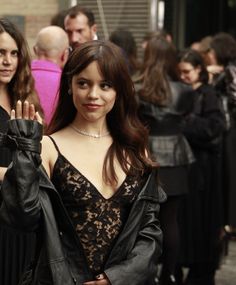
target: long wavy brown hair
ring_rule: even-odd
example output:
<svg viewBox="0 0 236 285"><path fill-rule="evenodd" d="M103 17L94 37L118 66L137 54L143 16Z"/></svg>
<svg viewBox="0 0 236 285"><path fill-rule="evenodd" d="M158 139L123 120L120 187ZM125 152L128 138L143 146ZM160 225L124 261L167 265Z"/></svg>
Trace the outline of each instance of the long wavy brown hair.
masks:
<svg viewBox="0 0 236 285"><path fill-rule="evenodd" d="M63 128L71 123L74 119L77 111L73 103L73 98L68 92L70 88L73 76L80 73L91 63L96 61L105 80L111 83L116 92L116 100L113 109L107 114L107 122L110 133L113 138L113 142L108 151L105 160L103 168L103 175L105 182L113 185L117 184L117 178L114 166L114 159L116 156L125 173L131 175L139 173L157 166L151 160L147 152L148 132L139 120L137 116L137 108L133 83L129 75L128 69L123 55L119 47L108 41L92 41L82 45L73 51L66 64L62 72L59 94L59 101L53 117L48 129L48 133L51 134Z"/></svg>
<svg viewBox="0 0 236 285"><path fill-rule="evenodd" d="M16 72L14 76L8 85L8 91L10 98L11 107L14 108L17 101L19 100L24 101L27 99L29 102L34 104L37 111L39 111L42 116L44 114L40 105L40 102L34 87L34 80L32 75L30 66L31 62L30 53L26 42L23 36L16 26L7 19L2 17L0 20L0 34L5 32L9 34L13 38L16 43L19 52L18 59L18 66Z"/></svg>
<svg viewBox="0 0 236 285"><path fill-rule="evenodd" d="M178 80L177 65L177 53L175 48L173 44L166 40L164 37L158 36L159 37L154 37L149 40L146 49L145 49L143 65L141 70L141 74L138 80L142 82L140 94L144 99L150 102L160 106L167 106L171 99L171 92L169 84L170 80Z"/></svg>

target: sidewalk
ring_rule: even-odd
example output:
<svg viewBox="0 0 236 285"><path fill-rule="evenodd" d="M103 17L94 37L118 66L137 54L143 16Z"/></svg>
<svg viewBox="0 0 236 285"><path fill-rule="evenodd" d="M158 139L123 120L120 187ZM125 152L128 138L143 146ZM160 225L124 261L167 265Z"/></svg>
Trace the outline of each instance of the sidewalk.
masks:
<svg viewBox="0 0 236 285"><path fill-rule="evenodd" d="M221 267L217 272L216 277L216 285L236 285L236 241L230 241L229 246L229 252L228 254L223 261Z"/></svg>

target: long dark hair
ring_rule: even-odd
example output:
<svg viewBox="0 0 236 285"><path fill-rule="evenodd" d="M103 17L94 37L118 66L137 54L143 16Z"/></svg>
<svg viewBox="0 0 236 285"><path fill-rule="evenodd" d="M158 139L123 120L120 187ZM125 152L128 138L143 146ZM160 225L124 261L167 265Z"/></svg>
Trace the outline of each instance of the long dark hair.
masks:
<svg viewBox="0 0 236 285"><path fill-rule="evenodd" d="M114 166L114 159L116 156L126 174L133 174L132 170L139 171L143 171L148 168L152 168L156 165L148 158L147 153L148 133L146 128L142 125L137 116L137 108L133 83L129 75L128 69L123 55L119 47L112 43L107 41L90 41L82 45L74 50L66 63L62 72L59 94L59 101L53 117L48 129L48 133L50 134L59 130L70 124L75 118L77 111L73 103L73 97L67 92L70 88L73 76L80 73L91 63L96 61L102 74L106 81L111 82L116 92L116 100L113 109L107 114L107 122L109 130L113 138L113 142L107 153L104 164L104 175L105 181L111 184L117 184L117 178Z"/></svg>
<svg viewBox="0 0 236 285"><path fill-rule="evenodd" d="M173 44L168 41L163 37L158 36L150 39L145 50L143 67L142 68L140 80L142 81L142 87L140 93L141 96L146 100L160 106L167 106L171 99L171 92L169 84L169 80L178 80L177 69L177 55L176 50Z"/></svg>
<svg viewBox="0 0 236 285"><path fill-rule="evenodd" d="M118 46L121 47L127 57L127 58L129 69L131 76L135 74L135 73L140 67L140 65L137 58L137 47L133 34L128 30L120 28L112 32L109 38L109 40Z"/></svg>
<svg viewBox="0 0 236 285"><path fill-rule="evenodd" d="M202 56L198 51L190 49L187 49L180 52L179 51L178 60L180 62L185 62L190 64L195 68L200 67L199 78L199 82L206 84L208 83L209 77L204 60Z"/></svg>
<svg viewBox="0 0 236 285"><path fill-rule="evenodd" d="M25 101L27 99L29 102L34 104L36 109L40 112L42 116L43 112L39 102L39 100L34 87L34 80L32 75L30 66L31 62L30 53L26 42L23 36L16 26L7 19L2 17L0 20L0 34L5 32L9 34L13 38L16 43L19 52L18 59L18 66L16 72L14 76L8 85L8 91L10 98L11 107L14 108L17 100Z"/></svg>

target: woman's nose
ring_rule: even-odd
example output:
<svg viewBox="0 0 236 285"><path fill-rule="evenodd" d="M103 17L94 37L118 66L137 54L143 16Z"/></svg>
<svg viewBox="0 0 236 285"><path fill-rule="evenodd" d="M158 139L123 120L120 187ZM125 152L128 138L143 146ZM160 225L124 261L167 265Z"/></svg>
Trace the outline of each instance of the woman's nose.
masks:
<svg viewBox="0 0 236 285"><path fill-rule="evenodd" d="M95 86L93 86L90 90L89 94L89 98L95 99L98 98L98 92L99 92L97 87Z"/></svg>
<svg viewBox="0 0 236 285"><path fill-rule="evenodd" d="M7 54L6 54L3 59L3 64L7 65L11 64L11 56Z"/></svg>

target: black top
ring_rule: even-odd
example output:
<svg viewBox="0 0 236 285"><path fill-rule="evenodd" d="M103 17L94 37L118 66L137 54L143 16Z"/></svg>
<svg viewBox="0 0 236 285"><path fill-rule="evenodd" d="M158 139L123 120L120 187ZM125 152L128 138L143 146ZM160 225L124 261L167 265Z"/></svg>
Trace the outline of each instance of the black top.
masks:
<svg viewBox="0 0 236 285"><path fill-rule="evenodd" d="M5 167L6 167L10 164L11 160L11 153L9 149L4 147L1 147L0 150L0 166ZM3 109L0 105L0 132L5 133L6 133L7 129L7 123L10 118L9 114L7 113L5 109Z"/></svg>
<svg viewBox="0 0 236 285"><path fill-rule="evenodd" d="M94 275L103 272L105 264L113 245L122 229L127 219L132 206L143 185L144 179L131 176L127 176L121 185L117 190L113 196L108 199L104 198L97 188L63 156L55 145L58 151L58 157L53 170L52 181L62 198L64 204L73 223L84 250L85 255L90 269Z"/></svg>

